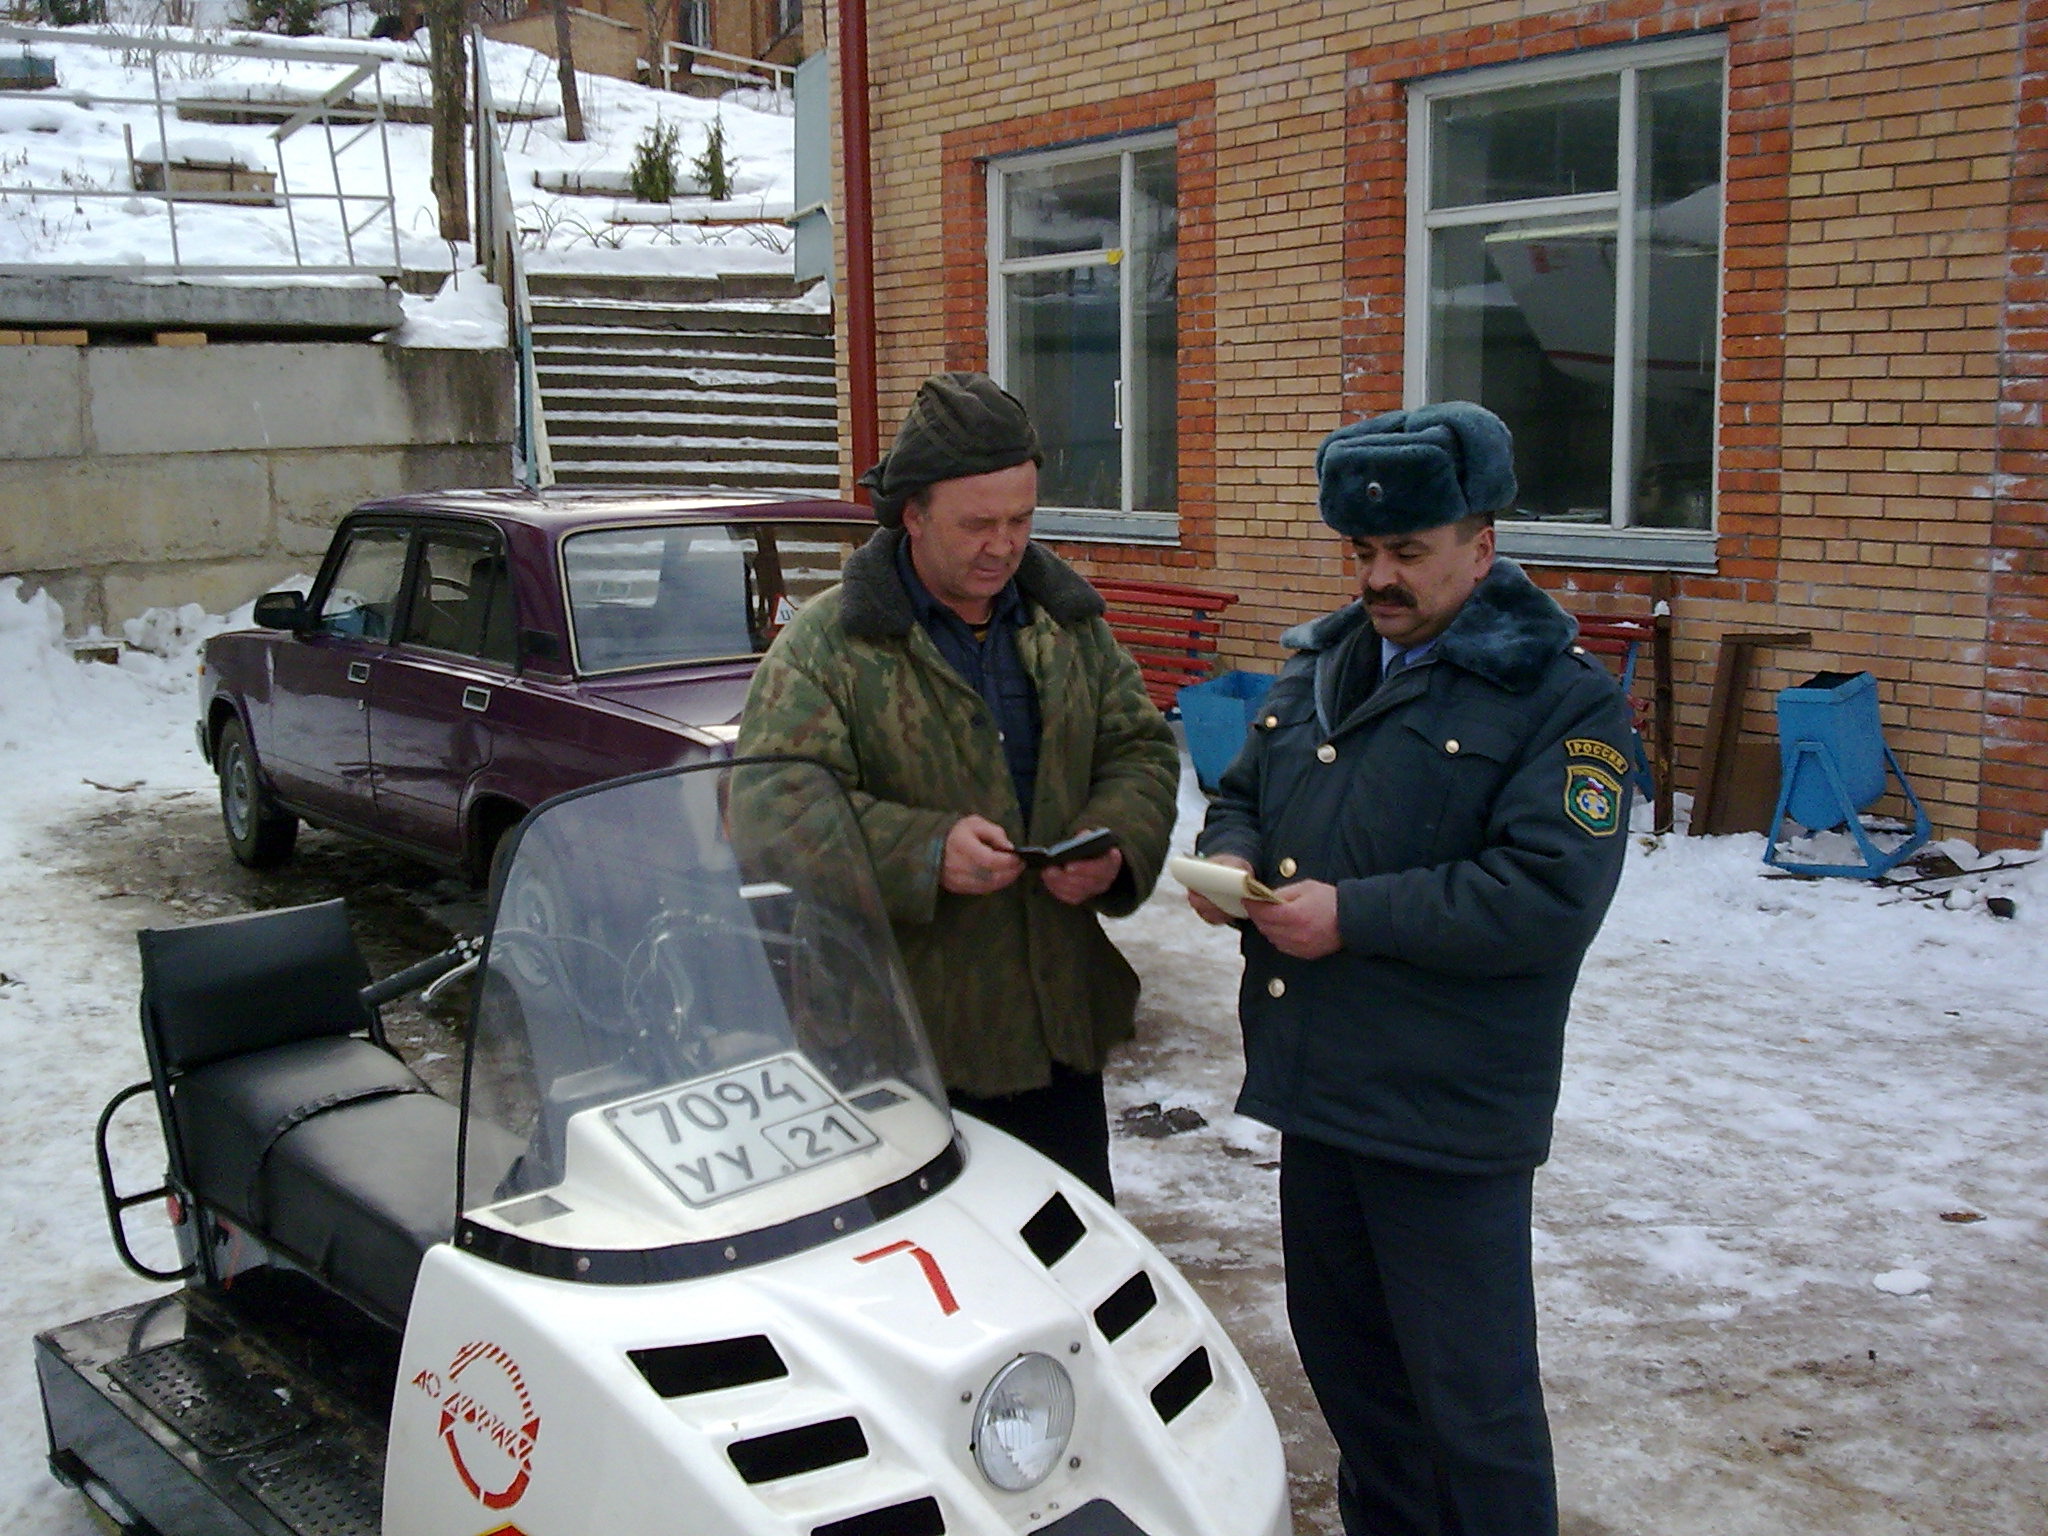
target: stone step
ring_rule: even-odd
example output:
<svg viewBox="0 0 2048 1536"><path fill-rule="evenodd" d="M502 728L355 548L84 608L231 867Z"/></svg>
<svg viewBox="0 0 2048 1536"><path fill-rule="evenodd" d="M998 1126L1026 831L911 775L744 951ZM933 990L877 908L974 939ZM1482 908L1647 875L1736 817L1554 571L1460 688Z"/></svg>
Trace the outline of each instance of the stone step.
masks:
<svg viewBox="0 0 2048 1536"><path fill-rule="evenodd" d="M622 303L596 299L533 299L531 309L535 327L552 326L586 329L636 328L648 330L746 334L765 333L830 338L833 333L833 316L813 310L780 308L763 302L757 306L740 303L716 305L654 302Z"/></svg>
<svg viewBox="0 0 2048 1536"><path fill-rule="evenodd" d="M673 462L703 466L756 464L816 472L821 467L836 467L838 459L837 441L822 443L671 438L623 438L615 435L579 436L572 433L558 435L550 429L549 450L556 463L601 461L634 462Z"/></svg>
<svg viewBox="0 0 2048 1536"><path fill-rule="evenodd" d="M735 397L668 388L617 388L604 383L584 386L543 384L543 400L551 420L557 415L635 416L654 414L681 419L724 422L771 421L802 426L812 431L837 431L837 404L829 398L797 398L769 395Z"/></svg>
<svg viewBox="0 0 2048 1536"><path fill-rule="evenodd" d="M536 369L545 391L574 389L647 393L660 392L701 401L703 409L750 408L784 401L822 407L837 404L832 380L769 374L756 370L716 370L672 364L596 363L536 359Z"/></svg>
<svg viewBox="0 0 2048 1536"><path fill-rule="evenodd" d="M837 450L838 434L836 421L795 422L768 417L702 416L650 411L564 409L558 402L549 402L546 415L551 442L578 438L623 440L632 438L657 437L672 441L741 442L823 444Z"/></svg>
<svg viewBox="0 0 2048 1536"><path fill-rule="evenodd" d="M576 351L643 354L652 358L678 358L710 366L751 366L775 368L813 376L830 371L834 356L832 349L801 338L755 335L746 337L712 336L613 330L581 330L553 327L533 333L536 354L553 354Z"/></svg>
<svg viewBox="0 0 2048 1536"><path fill-rule="evenodd" d="M556 484L625 487L655 485L696 490L787 491L834 498L839 492L836 468L828 473L809 473L765 465L757 469L727 468L712 474L686 463L665 466L644 462L572 462L556 465Z"/></svg>
<svg viewBox="0 0 2048 1536"><path fill-rule="evenodd" d="M653 301L712 304L733 300L796 300L815 285L771 273L682 276L618 274L595 272L539 272L527 271L527 288L532 299L585 298L625 302Z"/></svg>

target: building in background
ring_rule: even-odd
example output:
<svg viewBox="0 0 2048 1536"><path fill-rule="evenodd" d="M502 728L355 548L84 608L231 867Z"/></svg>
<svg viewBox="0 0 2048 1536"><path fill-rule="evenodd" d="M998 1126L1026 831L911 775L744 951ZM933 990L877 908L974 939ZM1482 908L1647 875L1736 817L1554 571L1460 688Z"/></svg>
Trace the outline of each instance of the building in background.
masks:
<svg viewBox="0 0 2048 1536"><path fill-rule="evenodd" d="M578 69L687 90L690 75L701 76L705 93L716 94L739 84L765 84L766 75L732 67L732 59L792 67L804 57L803 0L583 0L572 8L572 42ZM555 55L554 8L547 0L510 1L486 6L485 31L494 39L516 43ZM727 61L697 57L696 49L727 56Z"/></svg>
<svg viewBox="0 0 2048 1536"><path fill-rule="evenodd" d="M1811 646L1766 648L1745 705L1753 735L1769 736L1771 691L1824 669L1874 672L1890 742L1940 830L1994 846L2039 842L2048 819L2048 517L2045 130L2034 105L2048 76L2048 17L2013 0L1721 0L1501 6L1492 0L1232 0L1203 7L1080 8L1066 0L967 0L950 7L868 0L880 419L895 421L919 380L938 368L987 367L1032 405L1048 447L1042 532L1094 574L1155 577L1238 591L1223 644L1231 663L1271 669L1281 628L1345 600L1351 576L1315 514L1313 451L1328 429L1372 412L1459 396L1489 404L1516 430L1521 498L1500 542L1573 611L1642 614L1665 592L1674 617L1678 788L1695 788L1724 634L1805 631ZM833 7L813 10L816 46L832 44Z"/></svg>

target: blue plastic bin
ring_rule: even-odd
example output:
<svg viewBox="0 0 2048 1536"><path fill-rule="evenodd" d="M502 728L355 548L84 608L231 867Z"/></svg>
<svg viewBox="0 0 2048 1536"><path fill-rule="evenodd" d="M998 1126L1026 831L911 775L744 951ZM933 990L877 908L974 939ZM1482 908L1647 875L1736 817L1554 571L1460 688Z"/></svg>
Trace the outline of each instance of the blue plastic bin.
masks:
<svg viewBox="0 0 2048 1536"><path fill-rule="evenodd" d="M1177 696L1189 753L1201 787L1212 788L1242 746L1251 721L1274 680L1272 675L1234 670L1209 680L1179 688Z"/></svg>
<svg viewBox="0 0 2048 1536"><path fill-rule="evenodd" d="M1781 690L1776 697L1781 773L1791 784L1784 814L1814 832L1843 826L1852 813L1873 803L1886 789L1887 764L1875 680L1869 672L1853 674L1821 673L1798 686ZM1833 762L1851 803L1845 807L1822 773L1796 774L1798 744L1803 741L1817 744Z"/></svg>

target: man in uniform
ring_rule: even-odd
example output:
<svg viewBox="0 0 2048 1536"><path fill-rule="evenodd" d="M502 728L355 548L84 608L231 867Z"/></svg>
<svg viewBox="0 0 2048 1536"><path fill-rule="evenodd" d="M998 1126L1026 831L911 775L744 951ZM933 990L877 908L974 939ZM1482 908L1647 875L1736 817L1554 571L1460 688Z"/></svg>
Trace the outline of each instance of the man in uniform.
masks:
<svg viewBox="0 0 2048 1536"><path fill-rule="evenodd" d="M1281 1204L1290 1319L1305 1367L1340 1450L1339 1503L1348 1536L1553 1536L1557 1517L1552 1456L1538 1368L1530 1238L1533 1170L1547 1157L1568 1005L1581 961L1613 896L1624 856L1629 719L1617 684L1574 646L1575 622L1496 549L1492 514L1513 504L1512 442L1503 422L1479 406L1457 402L1377 417L1333 432L1317 455L1320 515L1352 547L1360 599L1282 637L1296 653L1272 688L1209 813L1199 848L1274 887L1278 902L1247 904L1241 1001L1247 1074L1238 1108L1282 1131ZM1205 920L1229 920L1208 900L1189 896Z"/></svg>
<svg viewBox="0 0 2048 1536"><path fill-rule="evenodd" d="M1103 618L1104 601L1079 575L1030 538L1037 497L1038 438L1021 404L982 373L949 373L921 385L891 451L865 476L882 529L848 560L841 584L810 601L775 639L752 681L738 745L741 753L790 752L823 760L852 792L921 1012L952 1103L1016 1135L1112 1198L1102 1072L1108 1050L1132 1035L1139 980L1097 921L1133 911L1154 887L1177 807L1178 757L1170 729ZM1116 835L1107 852L1032 869L1016 852L1097 828Z"/></svg>

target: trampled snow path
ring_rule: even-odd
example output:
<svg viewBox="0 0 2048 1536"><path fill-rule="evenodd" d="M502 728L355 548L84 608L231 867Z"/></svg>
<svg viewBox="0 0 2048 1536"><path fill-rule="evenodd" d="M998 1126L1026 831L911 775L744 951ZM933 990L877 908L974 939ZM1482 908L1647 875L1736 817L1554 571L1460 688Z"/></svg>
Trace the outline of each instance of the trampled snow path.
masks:
<svg viewBox="0 0 2048 1536"><path fill-rule="evenodd" d="M1765 880L1756 837L1639 842L1577 995L1555 1153L1537 1186L1545 1355L1568 1536L1870 1536L1909 1532L2003 1536L2048 1531L2048 1153L2042 1149L2048 862L1971 882L1976 900L1955 908L1845 881ZM84 878L82 828L117 806L132 837L163 809L212 792L190 743L189 640L212 622L188 609L171 661L131 654L120 669L75 664L55 646L52 612L0 581L0 869L0 1043L9 1067L0 1095L9 1176L0 1197L0 1331L16 1353L0 1377L0 1530L30 1536L86 1536L88 1517L46 1474L28 1345L34 1330L151 1293L111 1256L90 1164L90 1127L104 1098L143 1071L133 1023L133 927L182 915ZM1275 1244L1271 1133L1229 1113L1237 1076L1233 1000L1238 964L1228 935L1195 923L1171 884L1115 933L1147 980L1141 1040L1114 1075L1113 1111L1153 1101L1198 1109L1206 1128L1116 1144L1123 1202L1212 1297L1266 1384L1297 1457L1298 1528L1332 1530L1323 1441L1287 1349ZM141 1131L124 1139L135 1183L156 1171ZM1980 896L1999 890L2017 903L2012 920L1988 916ZM1191 840L1201 798L1186 787L1180 842Z"/></svg>

